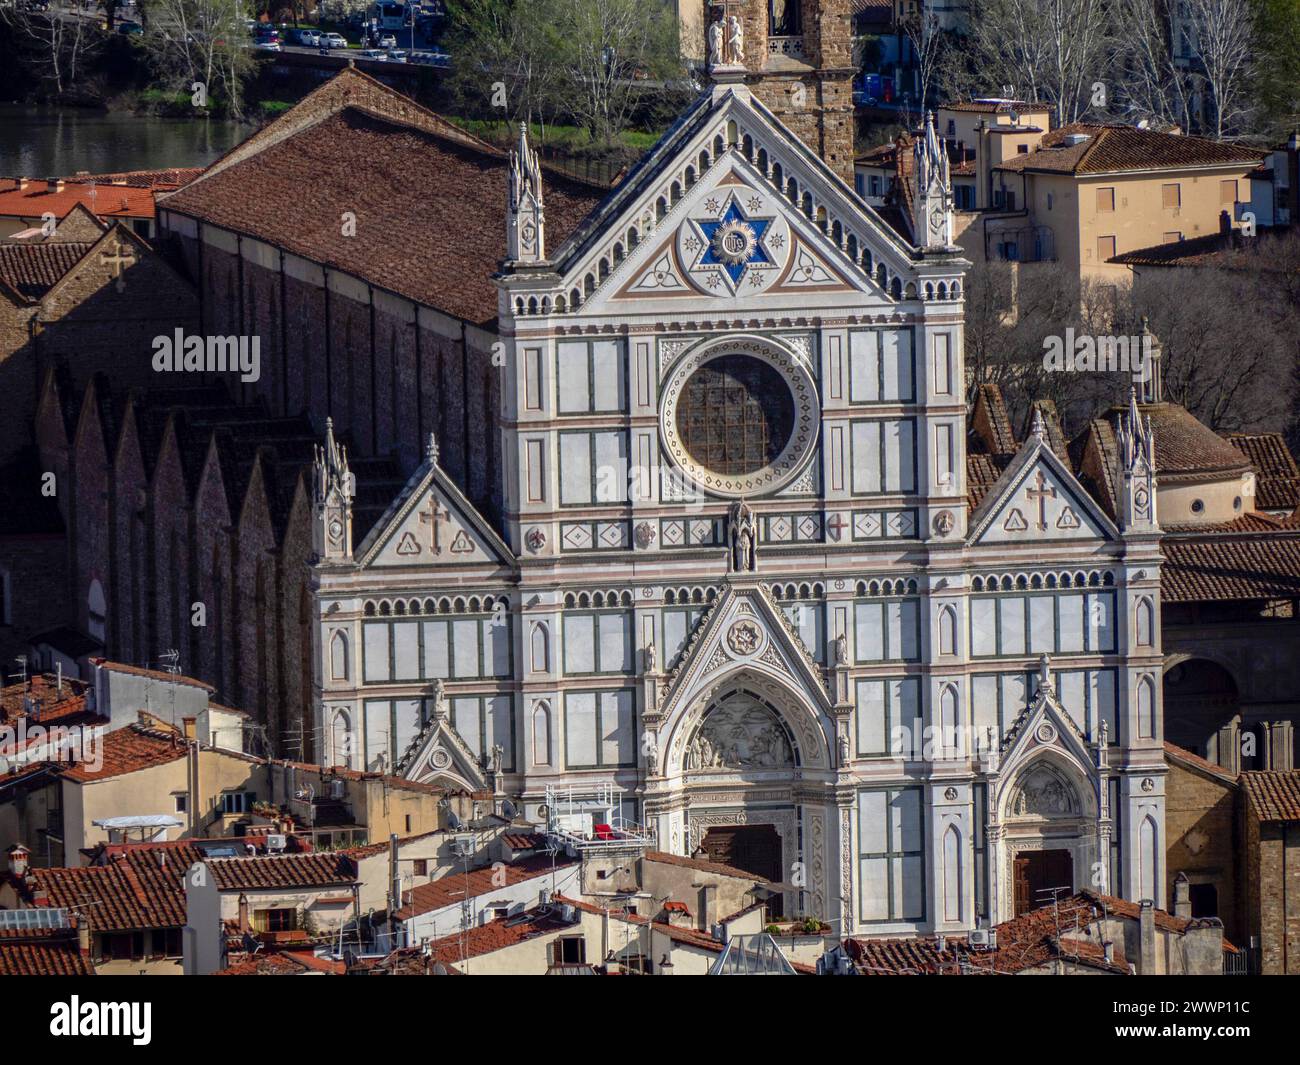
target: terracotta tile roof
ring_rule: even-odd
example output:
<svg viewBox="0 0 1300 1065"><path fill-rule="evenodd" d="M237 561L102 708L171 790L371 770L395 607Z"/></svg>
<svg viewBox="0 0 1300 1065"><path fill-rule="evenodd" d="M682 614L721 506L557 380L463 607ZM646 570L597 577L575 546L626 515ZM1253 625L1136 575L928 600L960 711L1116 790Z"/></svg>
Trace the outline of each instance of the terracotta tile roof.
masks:
<svg viewBox="0 0 1300 1065"><path fill-rule="evenodd" d="M309 971L308 966L287 953L274 953L253 955L228 966L213 975L252 976L306 975Z"/></svg>
<svg viewBox="0 0 1300 1065"><path fill-rule="evenodd" d="M0 217L39 218L48 212L62 219L76 204L81 204L102 219L143 218L152 219L155 213L153 191L149 188L112 185L95 185L66 181L62 191L49 191L46 181L29 181L26 189L16 189L11 182L8 188L0 192Z"/></svg>
<svg viewBox="0 0 1300 1065"><path fill-rule="evenodd" d="M68 779L83 783L93 782L167 764L185 757L187 748L183 739L176 730L149 728L134 724L105 733L101 739L102 763L97 768L84 762L56 767L56 772Z"/></svg>
<svg viewBox="0 0 1300 1065"><path fill-rule="evenodd" d="M210 859L207 863L218 889L224 891L263 889L307 889L337 886L353 886L357 881L356 863L342 853L311 853L239 858Z"/></svg>
<svg viewBox="0 0 1300 1065"><path fill-rule="evenodd" d="M1175 745L1167 740L1163 743L1167 760L1215 777L1229 784L1236 784L1238 778L1228 770L1190 751Z"/></svg>
<svg viewBox="0 0 1300 1065"><path fill-rule="evenodd" d="M1206 426L1181 405L1169 402L1139 405L1139 412L1150 420L1155 440L1156 473L1158 477L1168 479L1170 475L1218 473L1223 472L1248 473L1249 463L1245 455L1222 437ZM1112 417L1118 417L1121 407L1112 409Z"/></svg>
<svg viewBox="0 0 1300 1065"><path fill-rule="evenodd" d="M1255 504L1257 508L1294 510L1300 502L1300 470L1281 433L1227 434L1228 441L1246 456L1257 472Z"/></svg>
<svg viewBox="0 0 1300 1065"><path fill-rule="evenodd" d="M73 176L65 178L65 181L86 184L125 186L156 189L172 189L185 185L203 173L204 168L171 168L136 170L131 171L92 175L79 173Z"/></svg>
<svg viewBox="0 0 1300 1065"><path fill-rule="evenodd" d="M549 877L552 871L552 861L549 855L538 855L498 867L488 866L465 873L457 871L402 893L406 903L396 914L398 919L404 920L454 904L459 904L467 898L490 896L493 891L536 878ZM556 862L555 871L568 869L574 862Z"/></svg>
<svg viewBox="0 0 1300 1065"><path fill-rule="evenodd" d="M1085 890L1061 900L1056 908L1046 907L1023 914L995 927L997 950L976 950L963 938L947 937L944 950L940 952L935 936L876 940L846 939L846 948L853 959L867 974L953 975L982 969L1011 975L1057 959L1117 974L1129 973L1121 940L1114 943L1114 962L1106 962L1102 943L1075 935L1076 927L1084 933L1107 915L1137 922L1140 915L1139 904ZM1180 935L1203 924L1155 909L1153 916L1157 929ZM1058 937L1057 928L1070 933Z"/></svg>
<svg viewBox="0 0 1300 1065"><path fill-rule="evenodd" d="M1253 238L1243 238L1239 229L1229 233L1217 232L1122 253L1111 258L1108 262L1139 267L1202 268L1237 271L1244 270L1278 273L1295 273L1300 267L1296 266L1294 254L1287 254L1284 242L1298 239L1288 231L1261 231Z"/></svg>
<svg viewBox="0 0 1300 1065"><path fill-rule="evenodd" d="M1266 153L1257 150L1195 137L1141 130L1129 126L1074 123L1058 128L1045 135L1038 150L1010 158L994 168L1009 171L1038 171L1082 175L1141 170L1188 169L1231 166L1254 166ZM1066 138L1073 134L1086 134L1087 140L1075 145L1066 144Z"/></svg>
<svg viewBox="0 0 1300 1065"><path fill-rule="evenodd" d="M298 255L347 272L446 313L474 323L489 323L496 318L498 292L491 280L505 254L508 155L460 131L353 70L333 81L365 79L364 90L385 92L403 102L409 125L351 104L317 122L277 140L265 137L261 149L214 165L203 178L166 197L162 207L276 244ZM548 248L557 248L602 199L605 190L547 171L545 194ZM339 218L351 211L357 219L356 236L343 236ZM300 122L292 110L258 136L272 132L281 121ZM417 187L412 185L412 175L424 175Z"/></svg>
<svg viewBox="0 0 1300 1065"><path fill-rule="evenodd" d="M53 929L49 930L0 931L0 976L91 976L95 974L89 958L81 953L75 929Z"/></svg>
<svg viewBox="0 0 1300 1065"><path fill-rule="evenodd" d="M689 927L673 925L665 921L655 920L617 908L607 908L561 895L555 895L556 903L567 903L582 911L596 915L603 915L607 912L613 918L635 925L652 926L654 932L667 936L675 942L717 953L722 951L724 944L708 933Z"/></svg>
<svg viewBox="0 0 1300 1065"><path fill-rule="evenodd" d="M644 860L683 867L749 881L758 884L772 883L767 878L727 865L710 861L655 851L648 851L644 856Z"/></svg>
<svg viewBox="0 0 1300 1065"><path fill-rule="evenodd" d="M186 902L181 881L187 869L203 856L196 849L188 848L189 853L136 850L114 855L103 865L74 868L32 868L27 879L26 899L31 902L40 891L47 899L40 904L85 914L93 932L116 932L184 927L186 920Z"/></svg>
<svg viewBox="0 0 1300 1065"><path fill-rule="evenodd" d="M968 498L972 512L978 507L988 492L995 484L1010 460L1008 457L996 457L985 454L967 454L967 476Z"/></svg>
<svg viewBox="0 0 1300 1065"><path fill-rule="evenodd" d="M1049 104L1015 100L988 98L982 98L942 105L941 110L987 114L1049 110Z"/></svg>
<svg viewBox="0 0 1300 1065"><path fill-rule="evenodd" d="M516 832L506 832L500 838L502 843L512 850L529 850L536 849L546 846L546 838L544 834L531 832L526 833Z"/></svg>
<svg viewBox="0 0 1300 1065"><path fill-rule="evenodd" d="M867 150L855 158L855 163L858 164L890 168L894 167L897 151L897 144L890 142Z"/></svg>
<svg viewBox="0 0 1300 1065"><path fill-rule="evenodd" d="M1165 602L1203 602L1235 600L1287 599L1300 597L1300 535L1291 533L1225 535L1211 532L1207 534L1184 533L1163 538L1160 548L1166 560L1161 572L1161 596Z"/></svg>
<svg viewBox="0 0 1300 1065"><path fill-rule="evenodd" d="M1248 801L1259 819L1263 821L1300 822L1300 770L1286 770L1248 771L1241 774L1240 779Z"/></svg>
<svg viewBox="0 0 1300 1065"><path fill-rule="evenodd" d="M48 242L44 241L39 243L0 243L0 280L27 301L35 303L73 268L94 244L88 241Z"/></svg>
<svg viewBox="0 0 1300 1065"><path fill-rule="evenodd" d="M11 725L20 718L29 716L27 701L31 700L39 705L39 720L43 723L57 721L67 723L69 719L86 714L85 703L89 686L78 679L63 678L61 685L56 674L33 674L25 684L20 681L0 688L0 723Z"/></svg>
<svg viewBox="0 0 1300 1065"><path fill-rule="evenodd" d="M436 961L446 965L457 964L469 959L498 951L536 937L576 927L560 918L558 907L552 906L545 912L539 907L529 911L521 919L498 920L435 940L428 944L429 955Z"/></svg>

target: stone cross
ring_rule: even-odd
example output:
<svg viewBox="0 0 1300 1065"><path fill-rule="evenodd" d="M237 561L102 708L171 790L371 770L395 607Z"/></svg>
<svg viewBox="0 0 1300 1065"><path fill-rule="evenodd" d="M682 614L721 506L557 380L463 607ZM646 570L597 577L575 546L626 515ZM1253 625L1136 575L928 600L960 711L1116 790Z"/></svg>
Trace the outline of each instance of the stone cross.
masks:
<svg viewBox="0 0 1300 1065"><path fill-rule="evenodd" d="M419 513L420 522L431 525L430 534L430 551L437 556L443 552L440 540L440 530L442 523L450 517L449 512L437 502L435 498L430 496L428 511L423 511Z"/></svg>
<svg viewBox="0 0 1300 1065"><path fill-rule="evenodd" d="M1041 469L1037 471L1036 487L1027 489L1026 494L1030 501L1037 500L1039 507L1039 516L1037 524L1040 530L1045 530L1047 526L1045 505L1048 498L1055 498L1057 493L1054 487L1046 487L1046 479Z"/></svg>

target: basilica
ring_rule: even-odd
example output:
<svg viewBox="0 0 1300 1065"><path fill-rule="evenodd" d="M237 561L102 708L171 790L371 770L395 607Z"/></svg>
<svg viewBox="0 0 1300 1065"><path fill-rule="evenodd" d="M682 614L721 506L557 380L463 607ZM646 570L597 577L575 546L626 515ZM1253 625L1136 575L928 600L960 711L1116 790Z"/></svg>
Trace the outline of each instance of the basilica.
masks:
<svg viewBox="0 0 1300 1065"><path fill-rule="evenodd" d="M715 39L711 85L616 188L604 195L542 167L524 132L506 158L351 70L159 207L207 291L279 277L279 298L253 297L283 330L298 303L323 295L327 338L267 385L269 401L336 396L309 487L312 545L305 587L312 680L304 723L320 760L493 794L536 823L655 841L658 849L740 865L778 885L772 908L833 922L847 934L971 931L1081 887L1164 905L1164 778L1155 460L1149 423L1135 401L1118 416L1118 453L1106 472L1113 513L1083 487L1041 418L980 490L969 484L962 259L955 245L949 164L932 125L916 141L894 223L861 202L844 181L852 140L839 102L848 76L832 35L807 34L794 61L744 21L741 45ZM381 153L409 143L480 175L471 208L495 214L496 237L459 241L446 229L443 275L378 261L358 270L347 241L316 265L292 246L223 235L222 173L310 158L343 133ZM407 454L405 484L378 503L353 450Z"/></svg>

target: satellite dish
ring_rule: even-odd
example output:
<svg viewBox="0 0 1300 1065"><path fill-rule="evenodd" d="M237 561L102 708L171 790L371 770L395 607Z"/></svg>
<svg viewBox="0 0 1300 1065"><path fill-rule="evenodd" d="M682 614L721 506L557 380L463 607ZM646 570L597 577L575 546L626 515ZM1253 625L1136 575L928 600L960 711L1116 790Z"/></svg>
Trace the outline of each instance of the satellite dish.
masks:
<svg viewBox="0 0 1300 1065"><path fill-rule="evenodd" d="M503 800L502 807L502 811L504 816L513 820L517 816L518 812L517 808L509 799Z"/></svg>

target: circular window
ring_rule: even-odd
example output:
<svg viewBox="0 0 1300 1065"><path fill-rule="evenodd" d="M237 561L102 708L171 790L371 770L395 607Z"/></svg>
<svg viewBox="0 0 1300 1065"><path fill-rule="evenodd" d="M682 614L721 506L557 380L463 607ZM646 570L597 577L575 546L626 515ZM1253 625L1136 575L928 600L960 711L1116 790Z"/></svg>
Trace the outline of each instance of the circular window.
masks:
<svg viewBox="0 0 1300 1065"><path fill-rule="evenodd" d="M728 354L710 360L692 373L683 388L675 417L678 436L692 460L705 470L728 476L750 474L774 463L788 442L794 422L794 400L780 373L768 363L748 355Z"/></svg>
<svg viewBox="0 0 1300 1065"><path fill-rule="evenodd" d="M799 357L777 344L755 337L734 337L706 343L681 358L665 382L660 422L665 447L672 461L697 485L717 495L740 497L775 490L793 479L807 462L816 438L818 404L812 375Z"/></svg>
<svg viewBox="0 0 1300 1065"><path fill-rule="evenodd" d="M1201 513L1204 509L1204 501L1197 499L1191 503L1191 510L1195 513Z"/></svg>

